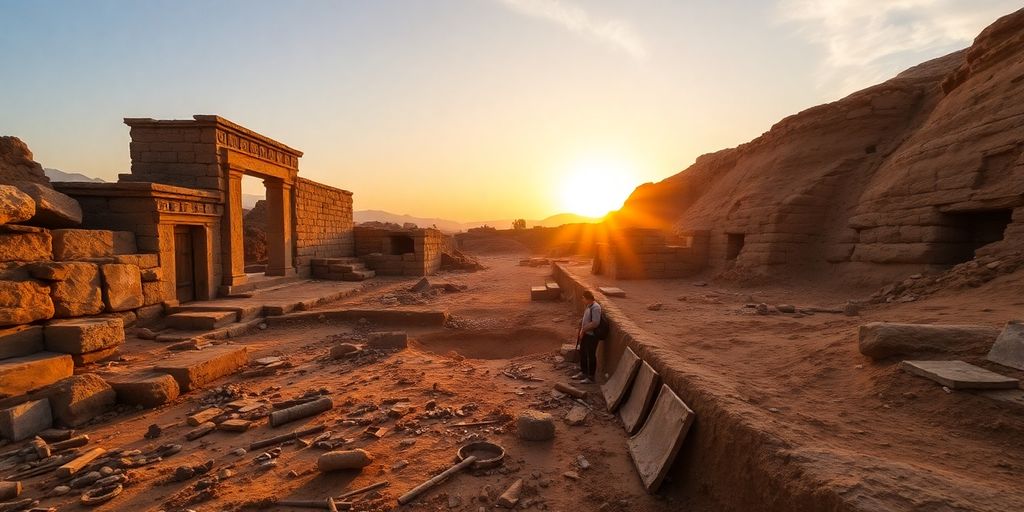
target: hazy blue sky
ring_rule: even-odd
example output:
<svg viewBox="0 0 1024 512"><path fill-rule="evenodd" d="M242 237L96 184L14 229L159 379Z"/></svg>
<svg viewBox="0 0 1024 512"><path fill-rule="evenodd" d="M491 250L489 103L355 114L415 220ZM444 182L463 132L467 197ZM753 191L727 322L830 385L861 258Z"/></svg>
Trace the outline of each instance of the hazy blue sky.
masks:
<svg viewBox="0 0 1024 512"><path fill-rule="evenodd" d="M43 165L111 180L129 168L128 133L122 117L187 118L196 113L218 114L306 152L299 165L303 176L355 191L356 208L469 220L517 216L538 217L577 207L566 191L588 189L573 176L583 174L606 184L601 201L615 201L641 182L662 179L688 166L696 156L750 140L784 116L875 83L923 60L967 46L984 26L1021 6L1019 1L991 0L559 1L550 0L184 1L0 1L0 133L23 137Z"/></svg>

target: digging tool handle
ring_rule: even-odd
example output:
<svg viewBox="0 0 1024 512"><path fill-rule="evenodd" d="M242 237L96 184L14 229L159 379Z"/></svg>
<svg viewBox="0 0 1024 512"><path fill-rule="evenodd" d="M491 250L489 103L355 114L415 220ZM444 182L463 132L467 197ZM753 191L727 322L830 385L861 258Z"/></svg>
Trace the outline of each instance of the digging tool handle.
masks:
<svg viewBox="0 0 1024 512"><path fill-rule="evenodd" d="M387 481L382 481L370 485L347 492L343 494L336 499L340 500L344 500L346 498L360 494L366 493L373 490L387 486L390 483Z"/></svg>
<svg viewBox="0 0 1024 512"><path fill-rule="evenodd" d="M267 439L251 443L250 450L253 450L282 443L288 441L304 436L320 433L326 429L326 425L318 425L316 426Z"/></svg>
<svg viewBox="0 0 1024 512"><path fill-rule="evenodd" d="M89 441L88 435L80 435L60 442L54 443L50 445L52 452L58 452L69 449L85 446Z"/></svg>
<svg viewBox="0 0 1024 512"><path fill-rule="evenodd" d="M412 501L424 492L439 484L454 474L459 472L475 463L478 457L474 456L469 456L462 461L416 487L398 499L399 505L404 505Z"/></svg>

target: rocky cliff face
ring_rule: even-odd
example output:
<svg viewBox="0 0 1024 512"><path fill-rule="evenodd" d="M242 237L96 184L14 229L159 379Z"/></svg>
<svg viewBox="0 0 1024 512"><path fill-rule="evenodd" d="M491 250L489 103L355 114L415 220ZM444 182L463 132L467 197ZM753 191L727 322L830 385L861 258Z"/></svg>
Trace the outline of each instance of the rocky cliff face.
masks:
<svg viewBox="0 0 1024 512"><path fill-rule="evenodd" d="M16 137L10 136L0 136L0 184L13 185L21 183L35 183L49 185L49 180L45 175L42 166L34 161L32 152L25 142Z"/></svg>
<svg viewBox="0 0 1024 512"><path fill-rule="evenodd" d="M783 119L759 138L737 147L702 156L690 168L659 183L638 187L615 218L616 223L710 232L710 264L714 270L740 274L771 275L790 270L850 270L860 274L868 266L879 280L890 272L962 262L978 253L1013 250L1024 246L1024 162L1020 161L1024 134L1024 13L1023 9L1001 19L981 33L970 48L918 65L883 83Z"/></svg>

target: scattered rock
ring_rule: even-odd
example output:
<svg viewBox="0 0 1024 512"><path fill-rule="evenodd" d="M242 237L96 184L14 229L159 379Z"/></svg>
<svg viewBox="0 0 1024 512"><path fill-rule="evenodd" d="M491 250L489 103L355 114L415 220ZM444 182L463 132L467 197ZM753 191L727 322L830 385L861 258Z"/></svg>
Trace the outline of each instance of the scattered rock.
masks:
<svg viewBox="0 0 1024 512"><path fill-rule="evenodd" d="M648 304L647 309L651 311L659 311L663 308L663 304L661 303L653 303L649 305Z"/></svg>
<svg viewBox="0 0 1024 512"><path fill-rule="evenodd" d="M520 439L530 441L544 441L552 439L555 434L555 423L552 415L544 412L533 410L526 410L521 412L516 421L517 435Z"/></svg>
<svg viewBox="0 0 1024 512"><path fill-rule="evenodd" d="M967 325L939 325L872 322L861 326L859 330L859 349L863 355L876 359L881 359L919 353L943 353L952 354L971 350L980 346L988 347L996 340L1000 333L999 329L987 326Z"/></svg>
<svg viewBox="0 0 1024 512"><path fill-rule="evenodd" d="M775 306L775 309L781 313L791 314L796 312L796 306L789 304L780 304Z"/></svg>
<svg viewBox="0 0 1024 512"><path fill-rule="evenodd" d="M322 472L328 472L342 470L360 469L372 463L373 458L367 451L360 449L348 450L328 452L323 454L318 458L317 465L318 470Z"/></svg>
<svg viewBox="0 0 1024 512"><path fill-rule="evenodd" d="M358 346L348 343L341 343L330 348L330 357L333 359L347 358L356 353L360 350Z"/></svg>

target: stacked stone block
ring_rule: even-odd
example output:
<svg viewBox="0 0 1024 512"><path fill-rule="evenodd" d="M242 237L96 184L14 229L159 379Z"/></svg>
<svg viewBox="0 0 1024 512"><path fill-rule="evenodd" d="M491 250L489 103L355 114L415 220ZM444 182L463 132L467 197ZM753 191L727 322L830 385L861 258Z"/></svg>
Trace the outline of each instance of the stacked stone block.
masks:
<svg viewBox="0 0 1024 512"><path fill-rule="evenodd" d="M440 268L444 238L440 231L432 228L394 230L370 227L355 227L355 255L365 261L366 265L381 275L420 276L431 275ZM411 252L402 247L409 244Z"/></svg>
<svg viewBox="0 0 1024 512"><path fill-rule="evenodd" d="M300 274L306 275L312 271L312 263L314 259L350 257L354 255L354 244L353 201L351 192L331 187L305 179L300 178L296 180L294 205L295 209L296 265Z"/></svg>
<svg viewBox="0 0 1024 512"><path fill-rule="evenodd" d="M695 233L679 240L679 245L671 245L663 232L652 229L630 228L610 234L608 243L597 243L593 273L608 275L615 279L664 279L685 277L701 272L707 264L707 234L702 232Z"/></svg>

